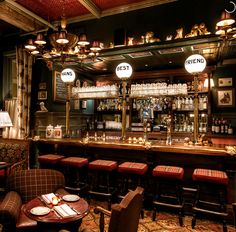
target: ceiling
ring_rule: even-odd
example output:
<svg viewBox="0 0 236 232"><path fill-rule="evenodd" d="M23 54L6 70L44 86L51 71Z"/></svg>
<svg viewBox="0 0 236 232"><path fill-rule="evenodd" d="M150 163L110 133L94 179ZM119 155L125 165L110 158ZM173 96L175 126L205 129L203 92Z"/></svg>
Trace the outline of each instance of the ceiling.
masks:
<svg viewBox="0 0 236 232"><path fill-rule="evenodd" d="M207 22L212 22L211 29L214 30L215 21L219 14L219 9L231 7L229 0L218 0L200 1L192 0L196 3L195 11L191 9L193 4L188 0L89 0L0 0L0 38L7 38L13 35L23 36L28 34L32 34L38 31L48 29L57 30L62 14L67 18L68 26L81 22L90 22L89 20L99 19L100 21L108 16L120 15L124 13L128 14L139 10L160 8L159 14L162 13L168 17L165 20L168 28L168 22L172 23L181 23L181 16L184 23L199 22L197 18L204 15L203 20ZM96 60L86 59L82 63L75 60L67 60L68 65L75 65L79 72L86 72L88 76L100 75L100 77L113 74L117 64L121 62L130 62L136 72L172 69L178 69L183 68L184 61L186 57L196 52L204 55L209 66L219 65L224 60L231 60L233 63L236 58L236 43L231 41L222 49L223 42L219 37L215 36L214 32L210 35L200 36L192 38L185 38L176 40L159 42L130 46L116 47L112 49L103 49ZM180 17L176 18L173 12L166 15L166 12L160 12L165 5L177 7L176 10L180 11ZM142 18L136 22L145 28L142 24ZM159 24L154 17L153 24ZM168 18L172 18L171 22Z"/></svg>

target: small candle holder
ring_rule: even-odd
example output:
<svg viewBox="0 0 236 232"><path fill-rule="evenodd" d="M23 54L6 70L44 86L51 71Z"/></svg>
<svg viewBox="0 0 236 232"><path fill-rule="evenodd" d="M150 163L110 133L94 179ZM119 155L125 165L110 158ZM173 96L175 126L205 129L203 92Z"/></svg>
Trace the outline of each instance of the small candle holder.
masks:
<svg viewBox="0 0 236 232"><path fill-rule="evenodd" d="M59 201L59 199L56 195L55 197L52 197L52 204L55 205L53 206L58 205Z"/></svg>

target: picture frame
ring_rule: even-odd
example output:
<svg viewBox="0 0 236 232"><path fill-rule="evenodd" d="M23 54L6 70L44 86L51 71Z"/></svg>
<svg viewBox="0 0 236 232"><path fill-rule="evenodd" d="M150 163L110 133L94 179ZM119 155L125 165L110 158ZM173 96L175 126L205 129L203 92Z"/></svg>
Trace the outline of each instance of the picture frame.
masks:
<svg viewBox="0 0 236 232"><path fill-rule="evenodd" d="M232 87L233 85L233 78L231 77L225 77L223 78L218 78L218 87Z"/></svg>
<svg viewBox="0 0 236 232"><path fill-rule="evenodd" d="M233 88L218 88L216 92L217 102L217 107L221 108L230 107L235 107L235 89Z"/></svg>
<svg viewBox="0 0 236 232"><path fill-rule="evenodd" d="M38 100L46 100L47 98L47 91L38 91Z"/></svg>
<svg viewBox="0 0 236 232"><path fill-rule="evenodd" d="M46 88L46 82L43 82L39 83L39 90L45 90Z"/></svg>

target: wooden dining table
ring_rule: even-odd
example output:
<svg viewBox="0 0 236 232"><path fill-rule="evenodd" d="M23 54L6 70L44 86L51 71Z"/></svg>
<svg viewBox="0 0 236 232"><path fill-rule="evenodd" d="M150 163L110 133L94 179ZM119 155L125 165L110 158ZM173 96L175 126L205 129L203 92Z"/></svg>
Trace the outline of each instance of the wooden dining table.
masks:
<svg viewBox="0 0 236 232"><path fill-rule="evenodd" d="M63 200L63 196L60 196L60 201L57 206L59 206L63 204L67 204L75 213L75 215L73 215L65 217L61 216L55 209L54 205L45 203L40 195L39 197L34 198L24 205L23 210L26 215L30 218L36 221L38 226L39 231L48 231L52 232L53 231L57 231L61 229L66 229L72 232L72 231L76 231L77 232L80 225L82 221L82 218L86 216L89 212L89 206L88 202L84 199L83 198L79 198L79 200L75 201L67 201ZM46 207L50 209L49 213L47 213L44 215L36 215L32 213L32 209L36 207L41 207Z"/></svg>

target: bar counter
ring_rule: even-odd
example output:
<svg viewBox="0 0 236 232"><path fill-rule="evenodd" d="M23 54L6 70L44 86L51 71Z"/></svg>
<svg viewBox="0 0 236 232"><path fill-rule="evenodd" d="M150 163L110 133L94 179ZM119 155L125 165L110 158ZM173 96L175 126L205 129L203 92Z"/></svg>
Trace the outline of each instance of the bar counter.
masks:
<svg viewBox="0 0 236 232"><path fill-rule="evenodd" d="M166 145L164 140L160 142L158 141L150 141L144 144L134 143L129 143L126 141L112 140L100 141L96 141L92 140L86 141L84 139L62 138L64 139L44 139L34 140L34 142L38 143L58 145L76 146L80 147L89 148L96 148L119 149L125 149L141 151L144 150L159 152L166 152L186 154L190 154L212 156L223 156L221 157L230 156L226 152L225 146L223 145L202 146L196 145L186 145L182 143L174 143L171 145Z"/></svg>
<svg viewBox="0 0 236 232"><path fill-rule="evenodd" d="M208 146L186 145L179 142L175 142L171 145L166 145L164 140L159 141L153 140L143 144L136 143L136 144L125 142L118 140L95 141L91 140L73 138L69 139L43 139L33 140L36 148L36 161L38 155L49 153L55 153L62 154L66 156L80 156L89 158L89 160L98 159L105 159L114 160L120 163L124 161L143 162L147 163L149 168L149 175L151 175L151 171L157 164L170 165L174 165L183 167L185 172L184 182L186 187L192 187L193 184L192 179L192 173L195 168L207 168L226 171L230 179L230 182L228 188L228 199L229 203L236 202L236 196L235 192L236 186L236 179L235 175L236 171L236 157L227 154L225 146L221 145Z"/></svg>

